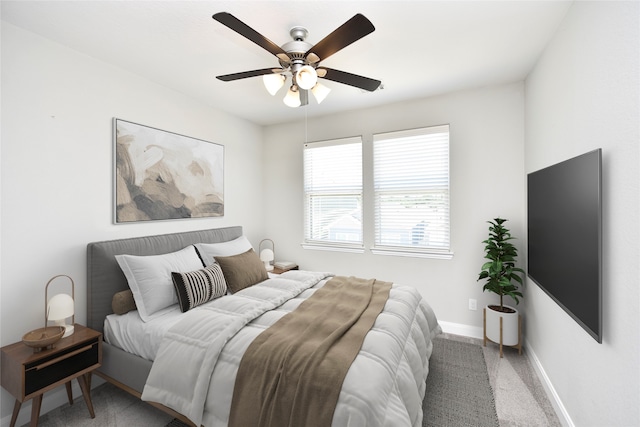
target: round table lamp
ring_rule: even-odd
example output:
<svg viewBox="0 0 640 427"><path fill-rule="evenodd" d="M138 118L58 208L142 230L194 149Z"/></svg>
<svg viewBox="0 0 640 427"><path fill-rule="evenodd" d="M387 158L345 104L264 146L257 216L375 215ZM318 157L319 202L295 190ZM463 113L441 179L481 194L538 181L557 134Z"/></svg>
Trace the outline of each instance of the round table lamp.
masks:
<svg viewBox="0 0 640 427"><path fill-rule="evenodd" d="M45 327L31 331L24 335L22 341L27 346L32 347L35 353L55 347L56 342L62 338L73 334L74 330L74 283L70 276L63 275L58 275L50 279L47 283L45 289ZM48 289L50 282L59 277L66 277L71 281L72 291L72 296L65 294L59 294L48 300ZM54 321L57 326L47 326L47 321ZM72 318L71 324L67 325L65 321L68 317Z"/></svg>
<svg viewBox="0 0 640 427"><path fill-rule="evenodd" d="M54 322L56 326L60 326L65 328L64 338L74 333L74 282L69 276L63 275L58 275L50 279L46 286L45 291L46 313L46 321L50 321ZM66 277L71 281L72 289L72 296L64 293L58 294L48 300L47 296L49 284L58 277ZM71 324L66 324L66 318L72 317Z"/></svg>
<svg viewBox="0 0 640 427"><path fill-rule="evenodd" d="M274 244L272 240L268 239L264 239L260 242L259 249L259 255L261 260L264 264L267 271L272 271L274 268L272 264L275 258L274 251ZM262 244L265 242L271 242L272 249L266 248L262 250Z"/></svg>

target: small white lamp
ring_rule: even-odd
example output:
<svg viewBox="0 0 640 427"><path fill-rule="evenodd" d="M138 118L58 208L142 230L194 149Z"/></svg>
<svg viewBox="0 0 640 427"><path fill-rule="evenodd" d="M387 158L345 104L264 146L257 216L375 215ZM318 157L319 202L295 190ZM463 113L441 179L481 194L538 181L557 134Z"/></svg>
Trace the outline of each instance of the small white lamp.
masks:
<svg viewBox="0 0 640 427"><path fill-rule="evenodd" d="M275 246L271 239L264 239L259 243L259 248L260 258L263 263L264 261L265 269L268 271L272 271L274 268L272 264L275 258L274 253ZM262 244L265 242L271 242L271 249L268 248L262 249Z"/></svg>
<svg viewBox="0 0 640 427"><path fill-rule="evenodd" d="M52 321L57 325L65 328L64 338L74 333L74 300L75 286L72 278L65 275L57 275L50 279L45 288L45 321ZM48 287L50 283L58 277L66 277L71 281L72 291L72 296L64 293L58 294L48 300ZM66 319L71 317L71 324L66 324Z"/></svg>

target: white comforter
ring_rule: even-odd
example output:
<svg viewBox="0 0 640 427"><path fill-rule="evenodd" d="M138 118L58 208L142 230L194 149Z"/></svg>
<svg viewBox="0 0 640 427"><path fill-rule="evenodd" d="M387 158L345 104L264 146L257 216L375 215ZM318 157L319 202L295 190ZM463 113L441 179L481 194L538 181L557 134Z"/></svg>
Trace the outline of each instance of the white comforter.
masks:
<svg viewBox="0 0 640 427"><path fill-rule="evenodd" d="M164 337L142 395L143 400L158 402L186 416L197 425L216 427L227 426L236 374L243 353L257 335L284 315L293 310L328 280L329 274L303 271L291 271L269 280L190 311ZM384 309L365 338L362 348L346 375L335 412L332 425L336 427L357 426L420 426L422 419L422 403L428 371L428 360L432 351L432 338L441 331L433 312L414 288L394 285Z"/></svg>

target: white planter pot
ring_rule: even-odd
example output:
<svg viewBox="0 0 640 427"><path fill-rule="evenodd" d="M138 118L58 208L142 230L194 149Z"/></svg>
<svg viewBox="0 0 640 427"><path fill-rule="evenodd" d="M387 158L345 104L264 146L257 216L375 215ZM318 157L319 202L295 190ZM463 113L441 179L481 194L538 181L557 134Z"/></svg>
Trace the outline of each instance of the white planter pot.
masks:
<svg viewBox="0 0 640 427"><path fill-rule="evenodd" d="M487 338L496 343L500 343L507 346L515 346L519 344L519 312L513 307L507 306L503 306L513 310L513 313L506 313L494 310L488 306L485 307L486 324L485 325L485 334ZM502 343L500 338L500 318L502 318Z"/></svg>

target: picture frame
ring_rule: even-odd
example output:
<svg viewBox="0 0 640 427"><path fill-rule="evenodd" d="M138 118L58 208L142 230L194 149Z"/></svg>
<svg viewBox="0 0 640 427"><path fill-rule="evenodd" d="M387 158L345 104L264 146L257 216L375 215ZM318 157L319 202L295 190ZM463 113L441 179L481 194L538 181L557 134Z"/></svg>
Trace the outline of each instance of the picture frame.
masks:
<svg viewBox="0 0 640 427"><path fill-rule="evenodd" d="M114 159L114 220L116 224L133 222L215 217L224 217L224 145L210 142L116 118L114 118L113 125Z"/></svg>

